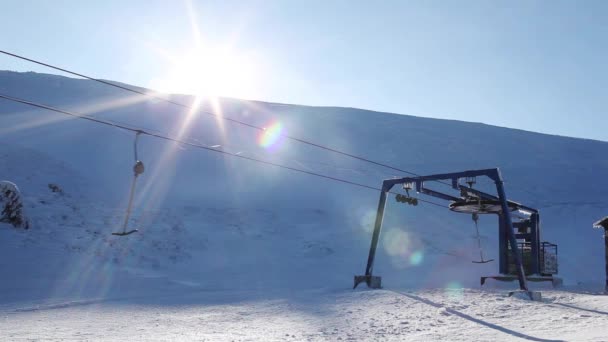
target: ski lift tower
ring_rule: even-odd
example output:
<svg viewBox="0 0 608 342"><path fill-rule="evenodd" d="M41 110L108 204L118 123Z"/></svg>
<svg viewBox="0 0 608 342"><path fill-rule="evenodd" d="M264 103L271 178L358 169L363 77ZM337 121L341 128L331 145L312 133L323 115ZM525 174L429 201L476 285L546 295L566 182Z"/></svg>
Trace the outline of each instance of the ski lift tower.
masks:
<svg viewBox="0 0 608 342"><path fill-rule="evenodd" d="M354 276L354 287L364 282L371 288L381 288L381 278L373 275L373 266L383 220L387 196L390 190L396 185L402 185L407 195L397 194L396 201L416 205L419 201L409 195L409 190L415 190L417 193L450 201L450 210L475 216L481 214L496 214L499 219L499 267L500 275L481 278L481 285L488 278L504 281L519 280L520 291L525 292L531 299L540 300L540 293L528 291L527 281L555 281L552 275L557 273L557 246L540 240L540 220L538 210L520 204L507 199L501 174L498 168L421 176L383 180L378 209L365 274ZM492 180L496 187L496 196L473 188L475 178L484 176ZM433 181L450 181L452 189L459 192L457 196L428 188L424 183ZM515 212L523 213L528 217L517 222L512 221ZM465 180L466 185L461 184L461 179Z"/></svg>
<svg viewBox="0 0 608 342"><path fill-rule="evenodd" d="M608 294L608 216L607 216L593 224L594 228L603 228L604 230L605 253L606 269L606 278L605 289L605 293Z"/></svg>

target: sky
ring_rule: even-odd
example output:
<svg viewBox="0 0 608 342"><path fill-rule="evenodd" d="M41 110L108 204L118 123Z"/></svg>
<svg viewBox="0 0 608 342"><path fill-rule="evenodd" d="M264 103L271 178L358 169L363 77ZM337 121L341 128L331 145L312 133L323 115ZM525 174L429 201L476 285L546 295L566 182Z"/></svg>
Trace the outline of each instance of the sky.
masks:
<svg viewBox="0 0 608 342"><path fill-rule="evenodd" d="M195 1L177 0L35 1L3 0L0 15L0 49L97 77L151 88L165 92L206 94L294 104L352 107L419 116L477 122L546 133L608 141L608 1L375 1L301 0ZM2 55L0 59L0 70L59 73Z"/></svg>

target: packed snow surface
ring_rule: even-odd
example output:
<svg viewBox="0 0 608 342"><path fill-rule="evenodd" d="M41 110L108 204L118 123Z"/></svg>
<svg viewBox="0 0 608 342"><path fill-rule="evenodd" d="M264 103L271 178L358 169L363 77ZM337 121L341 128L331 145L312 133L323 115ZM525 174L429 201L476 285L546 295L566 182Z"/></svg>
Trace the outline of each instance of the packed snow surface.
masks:
<svg viewBox="0 0 608 342"><path fill-rule="evenodd" d="M507 297L501 292L467 289L420 290L414 292L399 290L354 291L347 289L327 289L292 291L234 291L176 288L172 292L139 294L128 293L121 297L78 301L34 303L4 308L0 310L3 340L78 340L125 341L139 340L162 341L193 340L200 341L473 341L607 341L608 297L563 291L545 291L544 302L533 302L513 297Z"/></svg>
<svg viewBox="0 0 608 342"><path fill-rule="evenodd" d="M408 206L389 201L374 271L383 277L384 290L351 289L354 275L364 272L378 198L378 192L152 138L140 136L139 155L147 169L138 180L133 216L128 225L140 231L123 239L110 234L121 229L132 175L134 134L18 104L0 101L0 179L18 184L32 228L24 230L0 223L0 340L358 340L469 341L524 340L608 341L608 299L603 295L604 265L602 233L591 224L605 215L608 166L608 143L554 136L463 122L438 120L344 108L318 108L226 99L202 102L203 109L302 138L422 174L500 167L508 197L540 210L544 240L559 244L559 269L565 288L553 289L548 284L529 284L543 293L542 303L506 295L517 283L479 285L479 276L497 274L497 263L471 264L478 256L472 218L430 205ZM404 174L261 133L208 116L84 81L44 74L0 72L0 93L179 137L220 150L378 187L382 180ZM497 258L497 219L484 216L479 222L486 258ZM476 187L490 191L492 185L479 179ZM174 101L192 103L190 96L172 96ZM450 191L444 184L433 184L436 189ZM54 193L48 184L58 185L62 191Z"/></svg>

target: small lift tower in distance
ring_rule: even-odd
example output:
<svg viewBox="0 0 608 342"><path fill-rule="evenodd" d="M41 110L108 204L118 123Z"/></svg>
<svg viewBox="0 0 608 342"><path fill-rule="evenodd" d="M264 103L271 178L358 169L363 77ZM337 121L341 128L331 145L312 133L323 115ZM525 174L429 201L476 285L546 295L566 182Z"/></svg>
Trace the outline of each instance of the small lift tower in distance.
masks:
<svg viewBox="0 0 608 342"><path fill-rule="evenodd" d="M605 255L606 269L605 268L606 274L605 293L608 294L608 216L607 216L602 219L598 221L593 224L594 228L603 228L604 230Z"/></svg>

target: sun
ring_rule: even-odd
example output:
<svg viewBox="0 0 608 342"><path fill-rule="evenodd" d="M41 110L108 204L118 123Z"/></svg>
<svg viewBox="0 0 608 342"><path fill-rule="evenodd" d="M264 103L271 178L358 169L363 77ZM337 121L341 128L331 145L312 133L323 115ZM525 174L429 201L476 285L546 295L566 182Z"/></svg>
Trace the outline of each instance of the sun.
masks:
<svg viewBox="0 0 608 342"><path fill-rule="evenodd" d="M186 94L204 97L216 97L221 96L241 98L250 98L255 88L255 64L250 56L222 47L199 47L188 51L172 54L168 57L164 75L152 81L151 88L165 93Z"/></svg>

